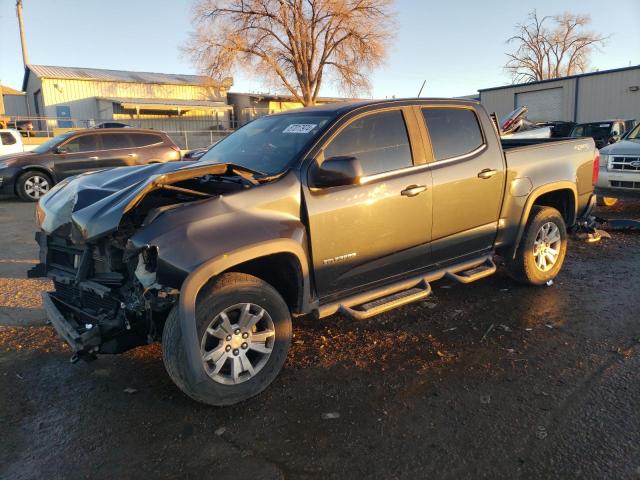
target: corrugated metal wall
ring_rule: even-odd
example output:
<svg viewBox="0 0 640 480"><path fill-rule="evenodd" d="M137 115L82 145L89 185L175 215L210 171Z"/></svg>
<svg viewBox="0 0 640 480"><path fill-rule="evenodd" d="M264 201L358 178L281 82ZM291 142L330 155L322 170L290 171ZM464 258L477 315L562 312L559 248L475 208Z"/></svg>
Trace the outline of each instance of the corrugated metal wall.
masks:
<svg viewBox="0 0 640 480"><path fill-rule="evenodd" d="M551 89L558 88L562 88L562 105L560 110L562 118L546 119L550 121L552 120L573 121L573 107L575 92L575 84L573 79L568 79L532 85L518 85L508 88L485 91L480 91L480 101L488 112L497 112L499 116L503 116L513 110L516 104L516 94L519 93Z"/></svg>
<svg viewBox="0 0 640 480"><path fill-rule="evenodd" d="M511 87L480 92L481 102L489 112L496 112L501 116L513 110L517 93L528 92L561 87L563 91L562 99L561 118L549 118L548 121L556 120L586 122L616 118L631 119L640 119L640 90L633 92L633 87L640 87L640 67L632 69L582 76L566 79L529 85L518 85ZM576 97L576 87L578 91L577 109L574 108Z"/></svg>
<svg viewBox="0 0 640 480"><path fill-rule="evenodd" d="M611 118L632 119L640 119L640 90L634 92L629 88L636 86L640 88L640 68L633 70L629 70L607 74L582 77L579 80L578 122L597 121Z"/></svg>

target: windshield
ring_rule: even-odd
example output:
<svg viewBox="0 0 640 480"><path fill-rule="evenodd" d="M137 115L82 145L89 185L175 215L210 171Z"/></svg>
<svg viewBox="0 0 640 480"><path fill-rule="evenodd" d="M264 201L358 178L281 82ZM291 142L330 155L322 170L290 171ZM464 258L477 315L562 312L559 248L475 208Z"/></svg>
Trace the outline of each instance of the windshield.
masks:
<svg viewBox="0 0 640 480"><path fill-rule="evenodd" d="M61 143L65 140L72 135L72 132L69 132L59 135L36 147L31 151L39 154L48 152L50 150L54 147Z"/></svg>
<svg viewBox="0 0 640 480"><path fill-rule="evenodd" d="M199 163L230 163L269 175L273 175L283 172L324 129L334 117L328 113L301 113L268 116L262 117L246 125L216 144L200 159Z"/></svg>
<svg viewBox="0 0 640 480"><path fill-rule="evenodd" d="M640 123L626 135L625 140L640 140Z"/></svg>
<svg viewBox="0 0 640 480"><path fill-rule="evenodd" d="M610 135L612 124L610 123L592 123L588 124L582 124L575 127L570 137L583 137L604 138L608 138Z"/></svg>

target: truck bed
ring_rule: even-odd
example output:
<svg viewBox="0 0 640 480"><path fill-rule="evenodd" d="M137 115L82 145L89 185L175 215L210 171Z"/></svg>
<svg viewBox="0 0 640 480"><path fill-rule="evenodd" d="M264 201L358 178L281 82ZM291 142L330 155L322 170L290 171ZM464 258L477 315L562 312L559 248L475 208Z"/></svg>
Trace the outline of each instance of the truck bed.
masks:
<svg viewBox="0 0 640 480"><path fill-rule="evenodd" d="M557 137L553 138L543 138L521 139L501 139L501 142L503 150L507 150L515 148L524 147L546 143L550 143L562 141L573 140L577 140L576 138L562 137Z"/></svg>

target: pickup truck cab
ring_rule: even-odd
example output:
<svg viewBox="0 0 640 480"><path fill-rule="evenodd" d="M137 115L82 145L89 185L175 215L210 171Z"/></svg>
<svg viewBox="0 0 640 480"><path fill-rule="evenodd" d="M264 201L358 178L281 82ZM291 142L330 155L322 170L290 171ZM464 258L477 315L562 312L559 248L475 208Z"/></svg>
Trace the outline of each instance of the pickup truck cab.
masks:
<svg viewBox="0 0 640 480"><path fill-rule="evenodd" d="M42 296L50 320L76 353L74 358L121 352L148 342L162 341L165 367L177 386L194 399L214 406L236 403L259 393L274 380L284 363L291 340L292 318L310 314L322 319L338 312L360 320L429 297L432 283L442 279L467 284L495 273L494 255L500 254L515 280L539 286L558 275L567 251L566 229L593 206L593 175L598 173L598 154L592 139L500 141L495 125L480 104L468 101L415 99L334 104L263 117L245 126L212 147L200 161L145 166L86 174L57 186L40 201L36 211L41 262L29 274L53 279L55 290Z"/></svg>
<svg viewBox="0 0 640 480"><path fill-rule="evenodd" d="M597 122L582 123L575 125L569 136L574 138L581 137L590 137L594 139L597 148L603 148L610 144L618 142L625 133L632 129L635 124L635 120L620 120L616 119Z"/></svg>
<svg viewBox="0 0 640 480"><path fill-rule="evenodd" d="M4 155L22 152L24 148L21 134L17 130L13 129L0 129L0 157L4 156Z"/></svg>

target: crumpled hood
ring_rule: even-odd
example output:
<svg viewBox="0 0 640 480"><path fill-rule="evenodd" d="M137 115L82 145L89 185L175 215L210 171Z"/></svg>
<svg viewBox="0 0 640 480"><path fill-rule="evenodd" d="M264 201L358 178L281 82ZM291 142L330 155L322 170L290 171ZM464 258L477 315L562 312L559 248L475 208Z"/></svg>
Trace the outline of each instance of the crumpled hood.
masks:
<svg viewBox="0 0 640 480"><path fill-rule="evenodd" d="M60 183L39 201L37 215L39 227L49 234L66 223L73 222L77 227L85 240L91 240L115 230L120 223L122 216L133 207L148 193L165 185L209 174L222 174L229 168L226 164L212 164L204 165L191 162L171 162L162 164L155 164L133 167L123 167L82 174Z"/></svg>
<svg viewBox="0 0 640 480"><path fill-rule="evenodd" d="M600 150L601 154L612 155L640 155L640 141L634 140L623 140L616 143L605 147Z"/></svg>

